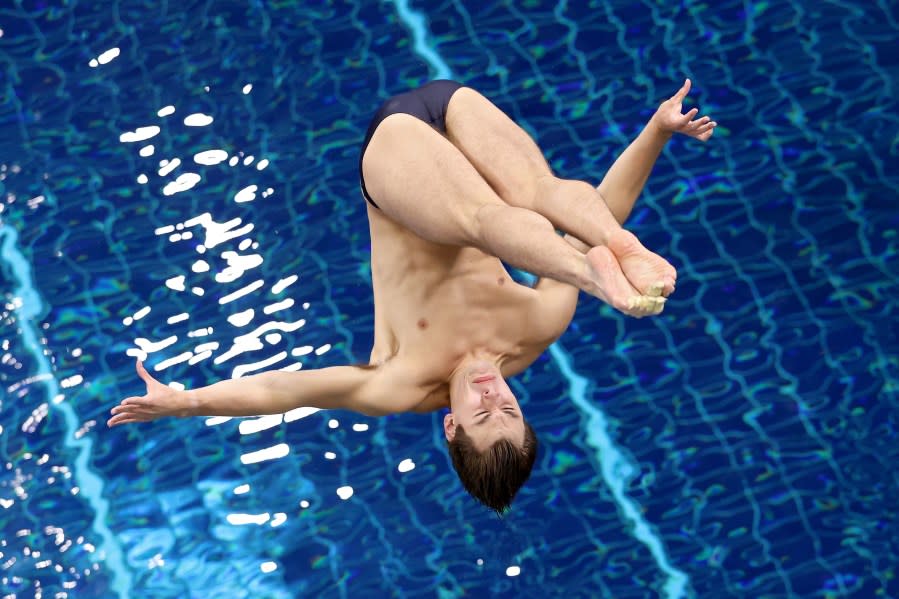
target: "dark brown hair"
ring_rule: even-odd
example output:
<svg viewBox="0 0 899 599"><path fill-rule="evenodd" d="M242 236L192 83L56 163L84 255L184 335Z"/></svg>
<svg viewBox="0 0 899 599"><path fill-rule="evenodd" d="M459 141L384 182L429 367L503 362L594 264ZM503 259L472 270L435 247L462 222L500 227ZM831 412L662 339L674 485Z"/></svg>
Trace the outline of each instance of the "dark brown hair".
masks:
<svg viewBox="0 0 899 599"><path fill-rule="evenodd" d="M478 451L471 438L465 432L461 425L456 425L454 439L448 442L449 453L454 467L464 487L474 498L500 515L511 505L512 500L520 488L528 480L537 455L538 443L535 432L525 419L524 424L524 441L521 447L504 437L482 452Z"/></svg>

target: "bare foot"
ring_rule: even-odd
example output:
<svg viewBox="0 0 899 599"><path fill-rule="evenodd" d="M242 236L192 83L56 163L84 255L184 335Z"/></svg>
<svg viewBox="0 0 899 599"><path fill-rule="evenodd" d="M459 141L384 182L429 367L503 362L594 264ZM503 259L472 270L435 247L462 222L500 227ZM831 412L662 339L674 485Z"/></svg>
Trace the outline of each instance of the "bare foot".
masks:
<svg viewBox="0 0 899 599"><path fill-rule="evenodd" d="M625 276L637 291L644 295L653 295L653 291L661 284L662 296L667 297L674 291L677 276L675 268L664 259L645 248L634 234L621 229L609 237L607 245L616 258Z"/></svg>
<svg viewBox="0 0 899 599"><path fill-rule="evenodd" d="M586 255L594 286L591 293L623 313L636 317L640 317L659 314L663 310L666 299L660 295L663 289L661 284L651 287L648 294L642 294L634 288L625 276L618 261L611 251L606 246L599 246L591 249Z"/></svg>

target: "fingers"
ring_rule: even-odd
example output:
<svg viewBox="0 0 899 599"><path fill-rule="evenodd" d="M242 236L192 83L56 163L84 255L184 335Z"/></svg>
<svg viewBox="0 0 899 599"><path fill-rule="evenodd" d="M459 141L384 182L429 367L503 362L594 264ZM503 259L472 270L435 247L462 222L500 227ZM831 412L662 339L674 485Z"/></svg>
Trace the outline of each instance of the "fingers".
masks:
<svg viewBox="0 0 899 599"><path fill-rule="evenodd" d="M682 132L692 137L705 141L712 135L717 124L717 122L711 120L709 116L705 116L687 124L682 130Z"/></svg>
<svg viewBox="0 0 899 599"><path fill-rule="evenodd" d="M681 127L687 127L691 125L694 117L698 114L698 108L693 108L684 114L680 116Z"/></svg>
<svg viewBox="0 0 899 599"><path fill-rule="evenodd" d="M111 428L112 427L124 424L140 422L145 422L149 420L149 418L129 415L118 415L111 418L107 421L107 426Z"/></svg>
<svg viewBox="0 0 899 599"><path fill-rule="evenodd" d="M149 374L144 365L142 361L138 360L136 366L137 372L140 378L146 383L148 387L159 384L153 376Z"/></svg>
<svg viewBox="0 0 899 599"><path fill-rule="evenodd" d="M679 102L683 101L689 92L691 88L692 84L691 79L687 78L681 88L676 92L672 98L673 99Z"/></svg>
<svg viewBox="0 0 899 599"><path fill-rule="evenodd" d="M139 377L145 382L149 382L152 378L146 370L144 366L142 361L138 359L136 362L136 370Z"/></svg>
<svg viewBox="0 0 899 599"><path fill-rule="evenodd" d="M114 414L122 412L133 411L149 407L151 404L141 398L129 398L122 401L119 405L112 408L110 412Z"/></svg>

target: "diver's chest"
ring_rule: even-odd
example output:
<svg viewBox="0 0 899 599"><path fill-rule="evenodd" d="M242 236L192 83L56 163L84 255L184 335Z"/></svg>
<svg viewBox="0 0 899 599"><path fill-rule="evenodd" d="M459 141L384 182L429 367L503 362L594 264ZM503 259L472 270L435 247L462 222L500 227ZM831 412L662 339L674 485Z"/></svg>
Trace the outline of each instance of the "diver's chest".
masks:
<svg viewBox="0 0 899 599"><path fill-rule="evenodd" d="M438 340L455 338L478 344L490 339L506 338L513 343L523 334L529 316L532 312L533 290L518 285L505 273L485 273L478 276L467 277L463 280L450 279L429 289L422 289L416 300L408 302L401 299L389 310L392 326L398 336L410 341L425 342L429 339ZM410 293L407 298L416 296Z"/></svg>

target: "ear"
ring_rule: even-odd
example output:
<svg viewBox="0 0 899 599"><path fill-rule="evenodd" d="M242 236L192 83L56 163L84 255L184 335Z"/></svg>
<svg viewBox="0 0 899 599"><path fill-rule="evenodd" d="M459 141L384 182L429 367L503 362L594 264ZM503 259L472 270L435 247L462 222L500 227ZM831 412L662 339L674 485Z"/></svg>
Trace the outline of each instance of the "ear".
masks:
<svg viewBox="0 0 899 599"><path fill-rule="evenodd" d="M443 423L445 436L448 441L453 441L455 436L456 428L452 412L448 412L444 417L444 421Z"/></svg>

